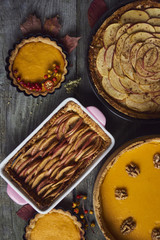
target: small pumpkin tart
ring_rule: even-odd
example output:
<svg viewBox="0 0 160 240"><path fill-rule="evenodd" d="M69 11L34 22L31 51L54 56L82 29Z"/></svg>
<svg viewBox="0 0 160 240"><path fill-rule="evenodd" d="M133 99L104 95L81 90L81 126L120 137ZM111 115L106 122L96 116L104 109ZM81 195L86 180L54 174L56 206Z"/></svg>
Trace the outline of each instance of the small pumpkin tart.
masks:
<svg viewBox="0 0 160 240"><path fill-rule="evenodd" d="M11 53L9 61L9 77L13 80L13 84L17 86L21 91L25 91L25 93L29 95L31 94L35 96L43 95L44 97L48 93L54 93L55 89L60 87L61 83L65 80L65 76L67 72L67 63L66 56L61 47L57 45L56 41L53 41L48 38L40 37L32 37L28 39L24 39L20 44L16 45L15 49Z"/></svg>
<svg viewBox="0 0 160 240"><path fill-rule="evenodd" d="M37 214L34 219L30 220L30 222L26 229L25 239L28 240L49 240L53 239L60 240L84 240L84 232L81 227L81 223L77 221L76 217L71 215L68 211L66 212L60 209L53 209L52 211L47 214L43 215L44 214Z"/></svg>

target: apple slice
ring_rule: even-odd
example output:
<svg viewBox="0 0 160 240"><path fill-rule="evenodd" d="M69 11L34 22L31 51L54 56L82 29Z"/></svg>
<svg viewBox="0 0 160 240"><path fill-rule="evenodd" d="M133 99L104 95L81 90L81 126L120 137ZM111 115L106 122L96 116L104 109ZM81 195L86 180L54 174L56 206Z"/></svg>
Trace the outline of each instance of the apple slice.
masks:
<svg viewBox="0 0 160 240"><path fill-rule="evenodd" d="M129 35L126 33L125 33L122 35L121 36L118 40L116 44L115 49L116 56L119 60L120 59L121 53L123 49L124 44Z"/></svg>
<svg viewBox="0 0 160 240"><path fill-rule="evenodd" d="M157 36L157 32L158 33L160 33L160 26L154 26L155 30L154 36L160 37L159 36L159 34Z"/></svg>
<svg viewBox="0 0 160 240"><path fill-rule="evenodd" d="M80 137L78 137L73 146L73 149L76 150L82 145L83 145L87 138L91 136L93 133L92 131L89 131L85 133Z"/></svg>
<svg viewBox="0 0 160 240"><path fill-rule="evenodd" d="M160 105L160 92L159 95L155 96L153 99L153 101L159 105Z"/></svg>
<svg viewBox="0 0 160 240"><path fill-rule="evenodd" d="M118 30L116 34L116 38L114 39L118 40L122 35L126 33L127 29L132 25L131 23L127 23L123 25L122 25Z"/></svg>
<svg viewBox="0 0 160 240"><path fill-rule="evenodd" d="M158 51L156 47L152 48L150 48L145 54L143 59L144 65L144 69L146 66L146 68L151 66L155 64L158 58Z"/></svg>
<svg viewBox="0 0 160 240"><path fill-rule="evenodd" d="M96 61L96 65L99 72L102 76L108 76L108 67L107 69L105 54L106 54L106 50L103 46L103 49L102 47L98 53Z"/></svg>
<svg viewBox="0 0 160 240"><path fill-rule="evenodd" d="M138 74L140 73L135 72L134 75L135 82L139 83L137 84L147 85L158 81L159 80L154 80L148 77L149 78L145 77L142 76Z"/></svg>
<svg viewBox="0 0 160 240"><path fill-rule="evenodd" d="M89 127L87 126L85 126L75 132L69 137L68 138L69 144L74 142L77 138L78 137L79 137L85 132L89 130Z"/></svg>
<svg viewBox="0 0 160 240"><path fill-rule="evenodd" d="M134 45L133 46L131 49L130 54L130 61L133 67L135 68L137 58L137 54L139 50L143 43L141 42L139 42Z"/></svg>
<svg viewBox="0 0 160 240"><path fill-rule="evenodd" d="M109 46L107 50L106 49L105 57L106 67L109 69L111 69L113 61L113 58L115 47L114 43L113 45Z"/></svg>
<svg viewBox="0 0 160 240"><path fill-rule="evenodd" d="M148 23L144 23L145 22L141 23L137 23L130 26L127 30L127 32L129 35L133 33L141 31L154 33L155 32L155 28L150 24Z"/></svg>
<svg viewBox="0 0 160 240"><path fill-rule="evenodd" d="M151 18L149 19L148 19L147 23L148 23L154 26L160 26L160 18Z"/></svg>
<svg viewBox="0 0 160 240"><path fill-rule="evenodd" d="M135 68L137 72L140 76L147 77L151 77L155 75L155 73L154 72L150 72L144 69L143 63L143 59L139 58L136 62L136 64Z"/></svg>
<svg viewBox="0 0 160 240"><path fill-rule="evenodd" d="M130 94L129 97L130 100L135 102L138 103L142 103L147 102L151 100L152 96L150 93L142 93L140 94Z"/></svg>
<svg viewBox="0 0 160 240"><path fill-rule="evenodd" d="M112 23L114 24L110 24L106 29L104 32L103 38L104 46L106 49L111 45L114 43L116 36L116 34L118 30L121 26L121 24L117 23Z"/></svg>
<svg viewBox="0 0 160 240"><path fill-rule="evenodd" d="M144 10L149 14L149 15L151 18L154 17L158 17L159 19L160 15L160 8L148 8Z"/></svg>
<svg viewBox="0 0 160 240"><path fill-rule="evenodd" d="M125 78L120 78L120 82L122 85L126 90L126 92L135 93L141 93L143 92L141 88L140 89L139 84L125 76L123 77Z"/></svg>
<svg viewBox="0 0 160 240"><path fill-rule="evenodd" d="M147 53L145 52L149 52L147 51L156 47L153 43L143 43L143 44L139 49L137 53L137 59L142 58L144 58L144 55Z"/></svg>
<svg viewBox="0 0 160 240"><path fill-rule="evenodd" d="M140 84L140 88L145 92L149 92L152 93L160 91L160 83L158 84L156 83L158 82L154 83L153 83L145 85Z"/></svg>
<svg viewBox="0 0 160 240"><path fill-rule="evenodd" d="M127 96L127 94L125 93L121 93L114 88L112 86L108 78L104 77L103 77L102 81L102 85L107 94L108 94L115 99L120 100L122 100L126 98Z"/></svg>
<svg viewBox="0 0 160 240"><path fill-rule="evenodd" d="M123 77L124 75L123 71L118 58L117 57L116 53L114 53L113 60L113 68L115 72L119 77Z"/></svg>
<svg viewBox="0 0 160 240"><path fill-rule="evenodd" d="M51 126L48 130L44 136L45 137L47 138L54 134L56 134L58 130L58 126L56 124L55 126Z"/></svg>
<svg viewBox="0 0 160 240"><path fill-rule="evenodd" d="M149 17L148 13L144 12L146 11L138 10L130 10L128 11L127 11L123 14L122 15L120 19L120 21L122 24L129 23L145 22L149 19Z"/></svg>
<svg viewBox="0 0 160 240"><path fill-rule="evenodd" d="M150 43L154 44L159 47L160 47L160 39L155 37L151 37L147 39L146 39L145 43Z"/></svg>
<svg viewBox="0 0 160 240"><path fill-rule="evenodd" d="M155 103L152 101L150 101L136 104L138 103L133 101L128 97L126 100L126 104L128 107L129 108L139 112L154 112L156 109L157 108L156 103Z"/></svg>
<svg viewBox="0 0 160 240"><path fill-rule="evenodd" d="M55 118L51 119L51 123L55 126L57 124L59 124L65 120L75 114L72 112L66 112L62 114L55 119L53 119Z"/></svg>
<svg viewBox="0 0 160 240"><path fill-rule="evenodd" d="M134 80L134 70L129 60L129 59L124 58L122 54L121 56L120 63L123 73L124 73L122 77L125 75L129 78L133 80Z"/></svg>
<svg viewBox="0 0 160 240"><path fill-rule="evenodd" d="M114 88L118 91L122 93L126 93L126 92L125 88L121 85L119 76L115 73L114 69L112 68L109 73L109 79L112 86Z"/></svg>
<svg viewBox="0 0 160 240"><path fill-rule="evenodd" d="M72 125L71 131L70 129L67 133L66 131L65 138L67 138L73 134L75 133L73 132L76 132L82 124L83 123L83 119L81 117L76 123L73 127Z"/></svg>

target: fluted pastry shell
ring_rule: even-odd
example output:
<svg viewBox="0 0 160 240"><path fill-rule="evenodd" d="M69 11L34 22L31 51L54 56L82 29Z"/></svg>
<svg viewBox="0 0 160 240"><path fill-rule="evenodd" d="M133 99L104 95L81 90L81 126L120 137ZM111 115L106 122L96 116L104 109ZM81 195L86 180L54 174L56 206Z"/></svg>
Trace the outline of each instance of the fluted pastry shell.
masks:
<svg viewBox="0 0 160 240"><path fill-rule="evenodd" d="M30 240L43 239L41 240L54 239L58 240L62 239L67 240L73 240L71 239L78 240L84 240L84 232L81 227L82 227L80 222L79 222L75 216L71 215L69 211L64 211L60 209L53 209L47 214L36 214L34 218L30 220L29 224L26 228L25 238L26 240Z"/></svg>
<svg viewBox="0 0 160 240"><path fill-rule="evenodd" d="M53 93L56 89L60 87L62 82L65 80L65 76L67 73L67 67L68 63L66 57L66 55L62 49L62 47L58 45L56 41L52 40L48 37L43 37L39 36L37 37L31 37L27 39L23 39L20 43L15 46L14 50L12 50L9 59L9 66L8 68L9 72L9 76L12 80L14 85L18 87L22 91L23 91L28 95L32 94L34 96L38 96L40 95L45 96L49 93ZM45 82L48 80L52 82L53 77L48 74L48 71L52 71L53 66L54 63L58 63L59 70L60 74L57 78L57 81L51 88L47 89L45 87ZM39 91L32 87L33 84L39 84L40 88ZM29 88L23 85L29 83L33 89L29 89Z"/></svg>

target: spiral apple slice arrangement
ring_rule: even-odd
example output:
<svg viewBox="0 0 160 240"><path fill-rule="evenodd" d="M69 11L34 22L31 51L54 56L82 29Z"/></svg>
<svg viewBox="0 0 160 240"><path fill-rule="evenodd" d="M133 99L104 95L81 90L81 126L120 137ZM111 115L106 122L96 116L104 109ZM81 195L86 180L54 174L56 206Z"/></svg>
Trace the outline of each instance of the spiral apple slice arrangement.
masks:
<svg viewBox="0 0 160 240"><path fill-rule="evenodd" d="M97 51L97 54L95 62L96 69L98 70L98 74L97 74L100 84L109 97L122 106L137 112L144 113L159 113L160 111L160 54L160 9L157 3L155 3L157 7L153 7L154 3L150 3L152 6L144 2L140 3L136 2L133 9L129 9L124 12L121 9L121 15L117 17L118 13L111 16L106 24L104 23L97 34L100 34L103 40L100 48L98 51L97 49L100 45L97 39L93 39L93 45L91 45L91 54Z"/></svg>
<svg viewBox="0 0 160 240"><path fill-rule="evenodd" d="M13 173L24 188L29 190L30 193L36 195L36 200L40 198L44 205L52 199L56 198L68 185L74 181L101 151L105 149L108 144L88 123L76 112L72 110L68 111L62 111L58 112L45 128L41 131L37 133L36 138L32 139L18 154L13 161L11 165L11 169L9 171Z"/></svg>

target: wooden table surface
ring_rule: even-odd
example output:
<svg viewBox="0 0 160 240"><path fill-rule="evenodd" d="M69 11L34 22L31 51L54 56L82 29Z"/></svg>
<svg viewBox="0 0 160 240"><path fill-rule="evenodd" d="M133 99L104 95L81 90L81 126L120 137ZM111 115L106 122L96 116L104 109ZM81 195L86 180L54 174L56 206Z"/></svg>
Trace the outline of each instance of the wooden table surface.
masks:
<svg viewBox="0 0 160 240"><path fill-rule="evenodd" d="M93 105L99 108L104 114L107 120L106 128L114 136L116 143L113 150L127 141L138 136L160 133L160 126L159 122L143 123L140 121L136 122L128 121L117 116L108 109L97 97L90 84L87 69L87 56L88 46L93 32L88 23L87 12L92 0L13 0L0 0L0 45L1 49L0 58L0 162L19 144L67 97L74 97L82 103L85 107ZM76 37L81 37L77 48L68 56L70 64L69 71L65 81L60 89L53 94L49 94L45 97L39 97L27 96L22 92L18 92L16 87L11 86L11 81L7 78L5 67L8 52L18 40L22 38L22 34L20 30L20 25L30 13L35 13L43 22L45 18L53 17L58 14L60 17L60 21L62 26L60 34L63 38L67 34ZM19 218L16 213L20 206L13 202L8 196L6 192L6 184L4 180L0 178L0 240L16 240L23 239L24 229L27 223ZM107 158L105 158L60 204L56 207L62 207L63 209L72 211L72 201L75 201L76 195L82 192L88 196L85 202L85 209L93 209L92 193L95 180L99 170ZM86 234L86 240L103 240L104 238L96 222L94 214L88 216L89 223L95 221L95 228L88 227ZM72 93L66 93L65 84L70 80L72 80L82 78L79 85ZM120 0L105 0L109 9L118 5Z"/></svg>

